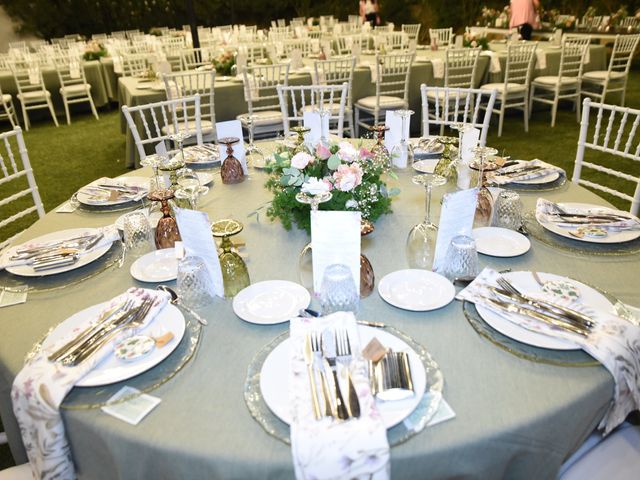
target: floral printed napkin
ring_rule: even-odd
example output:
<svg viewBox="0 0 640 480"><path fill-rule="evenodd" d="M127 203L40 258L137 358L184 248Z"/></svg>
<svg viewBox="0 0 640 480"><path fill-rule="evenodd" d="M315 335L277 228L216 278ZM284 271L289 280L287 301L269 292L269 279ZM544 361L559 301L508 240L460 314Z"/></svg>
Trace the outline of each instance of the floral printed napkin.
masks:
<svg viewBox="0 0 640 480"><path fill-rule="evenodd" d="M561 206L545 199L539 198L536 205L536 219L540 222L546 222L553 223L564 228L576 228L577 224L569 222L564 222L562 218L556 214L563 213L581 215L601 215L612 214L626 216L624 212L617 211L606 207L578 208L574 208L566 206ZM597 226L610 231L617 231L636 230L640 229L640 223L637 218L630 216L627 218L604 223L597 222Z"/></svg>
<svg viewBox="0 0 640 480"><path fill-rule="evenodd" d="M493 183L499 185L522 182L523 181L544 177L554 172L563 172L562 169L537 159L527 162L520 162L516 164L499 170L491 174L487 175L488 179ZM529 171L525 171L520 174L513 174L511 173L516 172L524 167L540 167L540 170Z"/></svg>
<svg viewBox="0 0 640 480"><path fill-rule="evenodd" d="M44 480L51 479L75 479L74 466L62 419L59 410L60 405L69 391L106 356L113 350L110 343L105 346L92 357L78 366L66 367L48 360L50 354L71 340L80 332L74 329L68 336L29 359L14 381L11 393L14 413L18 421L23 441L34 477ZM131 298L138 304L148 298L153 298L154 302L141 329L155 318L168 302L169 293L131 287L127 292L113 299L101 314ZM87 323L78 327L78 329L86 328L100 316L87 319Z"/></svg>

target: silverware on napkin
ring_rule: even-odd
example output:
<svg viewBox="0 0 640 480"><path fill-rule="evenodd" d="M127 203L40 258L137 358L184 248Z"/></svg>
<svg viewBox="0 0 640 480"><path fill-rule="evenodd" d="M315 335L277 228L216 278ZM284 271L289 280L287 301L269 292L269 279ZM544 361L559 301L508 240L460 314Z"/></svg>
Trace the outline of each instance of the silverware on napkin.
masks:
<svg viewBox="0 0 640 480"><path fill-rule="evenodd" d="M332 374L334 386L336 410L337 414L337 418L344 420L349 419L349 414L345 404L344 398L341 391L340 383L338 377L338 369L336 359L336 348L335 337L332 331L327 330L323 332L322 341L322 348L324 359L325 359Z"/></svg>
<svg viewBox="0 0 640 480"><path fill-rule="evenodd" d="M305 342L303 347L303 351L305 363L309 380L309 384L312 403L314 415L316 420L321 420L322 415L318 398L318 393L313 365L314 361L310 334L305 335Z"/></svg>

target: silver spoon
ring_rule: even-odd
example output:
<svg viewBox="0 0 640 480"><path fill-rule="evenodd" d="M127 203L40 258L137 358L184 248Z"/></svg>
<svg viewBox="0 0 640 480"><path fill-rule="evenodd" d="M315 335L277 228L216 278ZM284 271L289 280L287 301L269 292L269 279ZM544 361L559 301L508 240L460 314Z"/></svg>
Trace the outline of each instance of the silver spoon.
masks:
<svg viewBox="0 0 640 480"><path fill-rule="evenodd" d="M165 285L158 285L156 289L169 293L171 297L170 303L175 305L179 305L185 310L193 316L198 322L204 326L208 325L207 320L203 318L193 310L180 303L179 302L179 298L177 293L171 288Z"/></svg>

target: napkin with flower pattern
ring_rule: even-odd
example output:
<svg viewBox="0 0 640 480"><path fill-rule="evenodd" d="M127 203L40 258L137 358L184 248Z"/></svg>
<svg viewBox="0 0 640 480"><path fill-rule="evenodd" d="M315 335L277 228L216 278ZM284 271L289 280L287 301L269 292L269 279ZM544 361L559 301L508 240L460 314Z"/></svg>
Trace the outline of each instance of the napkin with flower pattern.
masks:
<svg viewBox="0 0 640 480"><path fill-rule="evenodd" d="M562 169L537 159L526 162L520 161L514 165L500 169L487 175L488 178L493 184L500 185L525 181L544 177L554 172L559 172L564 173ZM524 171L518 174L517 171L524 167L540 167L540 169L529 171Z"/></svg>
<svg viewBox="0 0 640 480"><path fill-rule="evenodd" d="M290 389L289 394L292 417L291 428L292 452L297 479L358 479L384 480L389 478L389 447L384 424L370 390L365 361L361 356L357 325L352 313L338 312L323 318L296 318L291 320L290 327L291 357ZM361 416L344 421L327 418L316 421L313 413L309 381L303 352L307 334L337 328L344 328L348 332L354 360L351 370L352 379L360 402Z"/></svg>
<svg viewBox="0 0 640 480"><path fill-rule="evenodd" d="M106 356L113 350L111 344L107 344L92 357L76 366L66 367L48 360L48 356L75 337L81 331L97 319L99 315L88 319L85 323L53 345L42 350L28 360L13 382L11 395L14 413L18 421L23 441L34 477L44 480L51 479L75 479L75 472L69 444L66 438L64 426L59 410L60 405L69 391ZM148 298L152 298L154 303L146 317L144 326L149 324L168 302L169 293L131 287L127 292L113 299L100 313L106 312L130 298L138 304Z"/></svg>
<svg viewBox="0 0 640 480"><path fill-rule="evenodd" d="M613 214L622 216L627 218L605 222L598 222L597 226L613 232L621 231L636 230L640 230L640 221L636 218L624 212L610 208L593 206L579 207L560 205L540 197L537 201L535 214L536 218L539 222L549 222L563 228L576 228L576 223L563 221L563 218L558 215L560 213L583 215L600 215ZM585 225L590 225L586 222Z"/></svg>
<svg viewBox="0 0 640 480"><path fill-rule="evenodd" d="M640 327L620 318L612 313L593 309L577 304L566 303L566 306L586 313L594 320L595 325L587 338L537 321L531 318L496 310L485 299L493 297L488 287L497 286L497 279L501 274L486 267L470 285L460 292L456 298L480 304L519 326L553 337L565 339L579 345L584 350L600 362L613 376L615 383L612 402L598 427L606 435L623 422L629 413L640 408ZM556 297L546 296L549 301L561 303ZM543 293L539 298L546 298Z"/></svg>

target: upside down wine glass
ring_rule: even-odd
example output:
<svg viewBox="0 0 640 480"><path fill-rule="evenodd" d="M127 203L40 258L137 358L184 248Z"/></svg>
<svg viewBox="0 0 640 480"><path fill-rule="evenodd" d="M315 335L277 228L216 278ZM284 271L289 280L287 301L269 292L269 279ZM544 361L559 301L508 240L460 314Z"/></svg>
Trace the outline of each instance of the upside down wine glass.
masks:
<svg viewBox="0 0 640 480"><path fill-rule="evenodd" d="M425 203L425 216L424 221L414 226L409 233L406 247L407 261L410 268L414 268L431 270L433 265L437 232L437 226L431 220L430 213L432 190L433 186L441 186L446 184L446 178L440 175L434 174L423 174L412 177L413 184L424 185L426 194Z"/></svg>

